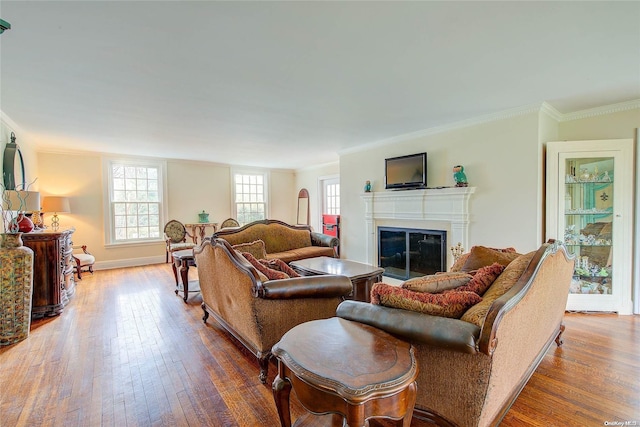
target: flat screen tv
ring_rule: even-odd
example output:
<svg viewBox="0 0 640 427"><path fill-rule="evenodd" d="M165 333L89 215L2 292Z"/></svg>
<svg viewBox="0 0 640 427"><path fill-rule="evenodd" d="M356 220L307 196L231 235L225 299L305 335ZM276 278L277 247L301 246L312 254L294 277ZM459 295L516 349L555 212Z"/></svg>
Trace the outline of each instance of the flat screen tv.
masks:
<svg viewBox="0 0 640 427"><path fill-rule="evenodd" d="M427 184L427 153L419 153L417 154L385 159L385 188L392 190L409 189L426 188Z"/></svg>

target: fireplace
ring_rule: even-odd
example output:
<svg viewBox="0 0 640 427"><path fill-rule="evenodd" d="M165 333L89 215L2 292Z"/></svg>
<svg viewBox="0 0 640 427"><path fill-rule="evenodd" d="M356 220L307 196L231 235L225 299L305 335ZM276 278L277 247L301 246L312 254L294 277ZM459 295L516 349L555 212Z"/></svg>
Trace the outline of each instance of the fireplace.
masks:
<svg viewBox="0 0 640 427"><path fill-rule="evenodd" d="M453 187L449 188L400 191L368 192L361 195L365 205L365 215L366 238L364 243L365 247L365 258L368 263L375 265L379 265L378 227L391 227L428 230L443 230L449 244L453 246L460 242L463 248L468 248L468 233L470 220L469 199L475 191L475 187ZM453 262L450 252L444 245L445 267L439 271L446 271L448 266Z"/></svg>
<svg viewBox="0 0 640 427"><path fill-rule="evenodd" d="M416 277L432 274L446 270L446 231L391 227L378 227L378 265L385 269L385 275L391 277L404 280Z"/></svg>

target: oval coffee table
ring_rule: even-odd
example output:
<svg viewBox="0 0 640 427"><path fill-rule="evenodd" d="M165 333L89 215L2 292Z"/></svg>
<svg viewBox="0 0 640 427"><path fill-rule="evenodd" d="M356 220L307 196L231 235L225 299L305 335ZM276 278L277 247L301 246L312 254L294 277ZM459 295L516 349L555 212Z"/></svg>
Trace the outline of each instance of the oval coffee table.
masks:
<svg viewBox="0 0 640 427"><path fill-rule="evenodd" d="M403 421L403 426L407 427L411 424L412 413L416 398L416 386L417 368L413 347L383 331L364 324L335 317L328 319L310 321L291 328L272 349L272 354L278 359L278 373L273 384L273 392L282 427L291 427L291 418L289 404L290 393L293 388L299 401L310 413L319 415L334 414L324 419L333 425L342 426L344 420L349 427L364 427L366 420L373 417L384 417ZM307 421L317 426L318 420L304 415L296 421L295 426L303 426Z"/></svg>

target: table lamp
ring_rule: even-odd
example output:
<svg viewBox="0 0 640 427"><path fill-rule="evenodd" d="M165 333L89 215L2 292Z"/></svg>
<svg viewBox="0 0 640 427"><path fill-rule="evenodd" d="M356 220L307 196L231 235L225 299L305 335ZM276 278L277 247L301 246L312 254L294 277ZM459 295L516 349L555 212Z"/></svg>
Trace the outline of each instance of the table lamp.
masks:
<svg viewBox="0 0 640 427"><path fill-rule="evenodd" d="M59 228L59 222L58 213L70 213L70 207L69 200L67 197L53 196L46 196L43 201L43 205L42 208L44 212L53 212L52 222L51 226L54 231L57 231Z"/></svg>

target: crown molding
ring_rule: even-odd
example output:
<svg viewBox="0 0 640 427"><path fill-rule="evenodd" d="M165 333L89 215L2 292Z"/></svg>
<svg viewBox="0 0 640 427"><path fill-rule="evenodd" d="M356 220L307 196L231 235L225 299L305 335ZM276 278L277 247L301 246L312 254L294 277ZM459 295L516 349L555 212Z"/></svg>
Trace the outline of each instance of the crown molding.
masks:
<svg viewBox="0 0 640 427"><path fill-rule="evenodd" d="M296 168L294 172L305 172L310 171L337 166L339 167L339 161L335 161L333 162L329 162L315 165L305 166L300 168Z"/></svg>
<svg viewBox="0 0 640 427"><path fill-rule="evenodd" d="M505 110L459 121L422 130L415 132L404 134L352 147L338 152L339 155L349 154L359 152L368 149L411 140L432 135L483 124L515 117L539 112L542 107L542 103L537 103Z"/></svg>
<svg viewBox="0 0 640 427"><path fill-rule="evenodd" d="M9 131L12 131L17 134L21 134L24 135L25 131L13 120L5 113L1 110L0 111L0 121L1 121L5 124ZM1 134L0 137L1 139Z"/></svg>
<svg viewBox="0 0 640 427"><path fill-rule="evenodd" d="M569 113L562 113L546 101L539 103L527 105L480 116L444 125L438 126L415 132L401 135L360 145L339 151L339 156L360 152L364 150L406 141L463 128L534 113L544 113L553 119L559 122L563 122L619 112L633 109L640 108L640 99L636 99L629 101L587 109Z"/></svg>
<svg viewBox="0 0 640 427"><path fill-rule="evenodd" d="M560 122L582 119L602 115L615 113L640 108L640 99L635 99L629 101L597 107L589 109L581 110L565 114L561 114Z"/></svg>
<svg viewBox="0 0 640 427"><path fill-rule="evenodd" d="M550 104L546 102L542 102L540 110L541 112L546 114L553 119L557 121L563 121L563 116L565 116Z"/></svg>

